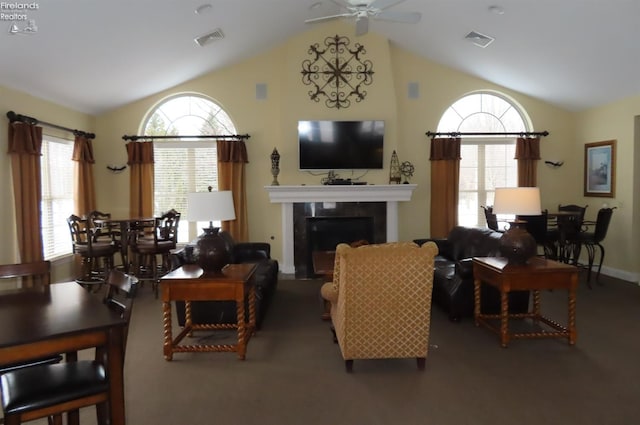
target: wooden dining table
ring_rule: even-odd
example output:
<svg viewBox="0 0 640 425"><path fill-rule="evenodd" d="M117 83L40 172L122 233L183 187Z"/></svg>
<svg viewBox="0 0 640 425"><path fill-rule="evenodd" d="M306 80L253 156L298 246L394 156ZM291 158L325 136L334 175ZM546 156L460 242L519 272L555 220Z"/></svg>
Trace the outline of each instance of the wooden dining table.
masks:
<svg viewBox="0 0 640 425"><path fill-rule="evenodd" d="M111 425L125 425L125 409L123 363L124 358L123 331L126 322L118 313L107 308L99 296L90 293L75 282L64 282L27 289L12 290L0 292L0 338L0 364L16 363L57 354L67 354L67 361L75 359L78 351L98 347L105 347L109 386L109 412Z"/></svg>

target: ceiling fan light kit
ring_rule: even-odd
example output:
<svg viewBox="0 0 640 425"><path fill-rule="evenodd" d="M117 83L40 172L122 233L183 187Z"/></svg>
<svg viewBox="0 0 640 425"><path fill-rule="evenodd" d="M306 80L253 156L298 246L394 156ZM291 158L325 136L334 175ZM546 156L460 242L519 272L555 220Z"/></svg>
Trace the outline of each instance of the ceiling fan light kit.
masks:
<svg viewBox="0 0 640 425"><path fill-rule="evenodd" d="M421 20L421 14L417 12L389 11L387 9L406 0L331 0L336 4L346 11L342 13L314 18L305 20L305 23L312 23L330 20L340 18L355 18L356 26L356 35L359 36L366 34L369 28L369 19L382 20L392 22L416 24Z"/></svg>

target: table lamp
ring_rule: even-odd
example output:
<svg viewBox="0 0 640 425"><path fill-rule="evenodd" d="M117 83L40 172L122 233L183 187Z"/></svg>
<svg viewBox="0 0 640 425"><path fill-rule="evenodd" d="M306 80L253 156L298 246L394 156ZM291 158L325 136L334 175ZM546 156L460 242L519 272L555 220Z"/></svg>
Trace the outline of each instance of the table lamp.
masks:
<svg viewBox="0 0 640 425"><path fill-rule="evenodd" d="M203 269L205 273L211 272L218 273L232 260L225 241L219 234L220 227L213 227L213 221L235 220L235 214L232 191L212 191L210 186L208 192L203 192L189 193L187 197L187 221L209 221L209 227L204 229L204 234L199 237L196 246L196 254L195 252L196 263Z"/></svg>
<svg viewBox="0 0 640 425"><path fill-rule="evenodd" d="M537 251L537 245L534 237L527 232L526 227L526 221L517 219L518 215L540 215L541 211L540 192L538 187L518 187L516 188L496 188L493 209L495 214L513 214L517 217L513 221L509 221L510 227L503 235L500 240L500 250L502 255L508 259L508 263L512 265L524 265L532 257L536 255Z"/></svg>

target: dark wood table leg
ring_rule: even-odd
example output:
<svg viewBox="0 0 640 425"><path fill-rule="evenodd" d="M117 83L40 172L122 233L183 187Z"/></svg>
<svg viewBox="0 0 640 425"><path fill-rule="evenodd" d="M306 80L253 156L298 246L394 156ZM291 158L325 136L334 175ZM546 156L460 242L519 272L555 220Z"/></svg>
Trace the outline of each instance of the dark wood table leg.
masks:
<svg viewBox="0 0 640 425"><path fill-rule="evenodd" d="M324 299L323 300L323 312L321 316L322 321L327 321L331 319L330 311L331 307L331 302Z"/></svg>
<svg viewBox="0 0 640 425"><path fill-rule="evenodd" d="M505 349L507 346L509 341L508 314L509 316L508 303L508 292L501 288L500 293L501 300L500 323L500 330L501 346Z"/></svg>
<svg viewBox="0 0 640 425"><path fill-rule="evenodd" d="M255 308L256 298L255 287L251 286L249 294L249 329L247 333L247 340L246 344L248 344L248 341L251 335L255 334L256 330L256 315Z"/></svg>
<svg viewBox="0 0 640 425"><path fill-rule="evenodd" d="M170 361L172 360L172 354L173 349L172 344L172 335L171 312L171 302L163 302L163 329L164 337L163 348L163 352L165 360Z"/></svg>
<svg viewBox="0 0 640 425"><path fill-rule="evenodd" d="M474 279L474 315L475 325L478 326L480 325L479 317L481 313L481 304L480 300L481 292L481 281L478 279Z"/></svg>
<svg viewBox="0 0 640 425"><path fill-rule="evenodd" d="M107 351L108 355L109 385L109 398L108 407L112 425L125 425L125 408L124 385L124 367L123 330L120 328L113 328L109 330Z"/></svg>
<svg viewBox="0 0 640 425"><path fill-rule="evenodd" d="M576 320L576 291L575 287L571 287L568 292L568 331L569 335L568 339L570 345L575 345L577 337Z"/></svg>
<svg viewBox="0 0 640 425"><path fill-rule="evenodd" d="M244 292L240 300L236 300L237 312L237 355L240 360L245 360L246 354L246 324L244 300Z"/></svg>

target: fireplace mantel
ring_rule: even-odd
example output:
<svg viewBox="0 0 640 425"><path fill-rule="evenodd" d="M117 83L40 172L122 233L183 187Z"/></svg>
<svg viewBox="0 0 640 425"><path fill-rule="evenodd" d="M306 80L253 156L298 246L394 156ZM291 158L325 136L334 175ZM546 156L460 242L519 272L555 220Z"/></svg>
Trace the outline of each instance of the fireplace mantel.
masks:
<svg viewBox="0 0 640 425"><path fill-rule="evenodd" d="M265 189L268 191L271 203L328 202L366 202L409 201L417 184L396 184L394 185L312 185L290 186L265 186Z"/></svg>
<svg viewBox="0 0 640 425"><path fill-rule="evenodd" d="M319 202L386 202L387 208L387 242L398 241L398 219L397 202L410 201L413 192L417 186L416 184L396 184L394 185L311 185L289 186L265 186L271 203L282 203L282 257L281 272L286 273L294 273L295 269L294 262L294 246L293 203Z"/></svg>

